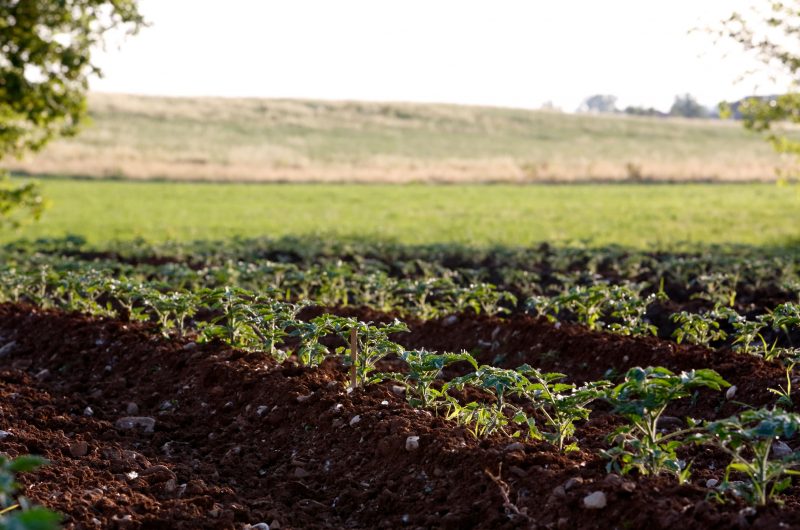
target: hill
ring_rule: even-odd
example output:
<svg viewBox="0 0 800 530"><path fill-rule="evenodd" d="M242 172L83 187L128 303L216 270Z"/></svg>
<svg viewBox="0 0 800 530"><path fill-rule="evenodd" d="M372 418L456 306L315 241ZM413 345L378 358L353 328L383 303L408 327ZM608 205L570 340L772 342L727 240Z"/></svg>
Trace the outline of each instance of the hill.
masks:
<svg viewBox="0 0 800 530"><path fill-rule="evenodd" d="M93 122L76 138L57 141L36 156L6 164L10 169L23 173L115 178L240 181L474 182L491 181L529 182L591 180L771 180L779 160L766 143L734 122L608 115L575 115L544 111L432 104L205 98L177 98L92 94L88 103Z"/></svg>

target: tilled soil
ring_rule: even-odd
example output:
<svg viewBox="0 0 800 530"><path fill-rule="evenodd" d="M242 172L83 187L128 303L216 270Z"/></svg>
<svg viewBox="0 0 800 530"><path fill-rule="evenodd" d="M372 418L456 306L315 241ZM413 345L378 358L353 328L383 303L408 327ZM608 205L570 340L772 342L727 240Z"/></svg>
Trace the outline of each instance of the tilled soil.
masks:
<svg viewBox="0 0 800 530"><path fill-rule="evenodd" d="M577 433L582 452L560 455L547 445L499 436L476 440L463 429L423 411L414 410L387 384L345 393L346 371L333 360L316 369L306 369L287 362L280 365L260 354L245 354L221 346L161 337L153 327L41 310L28 306L0 305L0 428L10 433L0 441L0 451L10 455L37 453L51 459L51 465L21 477L26 496L63 514L65 528L176 529L203 528L239 529L262 521L275 528L673 528L800 528L800 488L791 487L781 507L774 504L753 512L734 500L722 505L708 499L707 479L720 479L727 461L710 449L691 448L685 456L695 461L692 483L680 487L672 477L608 476L598 450L607 447L606 437L619 423L602 403ZM766 388L782 383L783 372L752 357L677 345L659 339L620 337L524 317L507 319L461 316L434 322L411 323L412 332L396 337L405 346L475 353L483 361L512 367L523 363L564 372L575 382L618 374L631 366L657 364L674 369L713 368L738 387L736 400L757 405L774 402ZM717 393L704 391L695 402L680 402L668 412L674 416L719 417L741 409ZM595 510L584 508L583 498L598 490L606 494L607 507ZM155 422L126 429L125 417L146 417ZM381 315L350 309L362 318L377 320ZM419 448L406 447L409 436L419 436Z"/></svg>

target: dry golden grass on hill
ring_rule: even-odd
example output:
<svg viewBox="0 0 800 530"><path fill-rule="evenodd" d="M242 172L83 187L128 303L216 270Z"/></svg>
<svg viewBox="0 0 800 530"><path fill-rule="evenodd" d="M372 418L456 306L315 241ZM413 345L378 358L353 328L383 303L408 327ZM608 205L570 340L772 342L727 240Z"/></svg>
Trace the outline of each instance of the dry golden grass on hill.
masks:
<svg viewBox="0 0 800 530"><path fill-rule="evenodd" d="M736 181L773 179L780 159L762 139L743 130L737 122L649 118L612 115L574 115L551 112L451 105L207 98L172 98L95 94L89 98L93 122L76 138L57 141L35 156L6 164L10 169L25 173L114 178L235 181L406 182L527 182L613 180Z"/></svg>

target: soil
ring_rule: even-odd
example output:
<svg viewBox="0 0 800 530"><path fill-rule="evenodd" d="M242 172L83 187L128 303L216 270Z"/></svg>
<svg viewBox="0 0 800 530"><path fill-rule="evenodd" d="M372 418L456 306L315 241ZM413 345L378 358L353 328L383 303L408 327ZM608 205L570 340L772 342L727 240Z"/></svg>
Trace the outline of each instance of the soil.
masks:
<svg viewBox="0 0 800 530"><path fill-rule="evenodd" d="M20 477L26 496L63 514L65 528L173 529L240 529L263 521L273 528L508 528L589 529L800 528L800 488L792 486L783 497L784 504L750 510L734 499L723 505L708 499L707 479L720 479L727 461L710 449L690 448L685 456L696 461L691 482L680 486L673 477L609 476L598 450L607 447L606 436L620 423L601 403L576 435L582 451L563 456L544 443L495 436L477 440L463 429L425 411L413 410L387 383L346 393L346 372L334 359L313 370L288 362L278 364L262 354L242 353L217 344L197 345L190 339L164 338L154 327L6 304L0 307L0 429L10 433L0 441L0 452L12 455L35 453L49 458L51 465ZM782 383L784 372L753 357L677 344L656 338L622 337L522 316L506 319L462 315L435 321L410 323L411 332L396 337L406 346L475 353L481 361L512 367L525 363L565 373L573 382L608 377L637 365L662 365L672 369L713 368L738 387L735 400L755 405L775 402L766 388ZM742 408L710 390L669 409L671 417L719 418ZM603 509L586 509L582 499L601 490L608 501ZM147 417L156 423L125 429L120 418ZM388 316L351 308L341 312L379 321ZM418 449L406 450L408 437L419 436Z"/></svg>

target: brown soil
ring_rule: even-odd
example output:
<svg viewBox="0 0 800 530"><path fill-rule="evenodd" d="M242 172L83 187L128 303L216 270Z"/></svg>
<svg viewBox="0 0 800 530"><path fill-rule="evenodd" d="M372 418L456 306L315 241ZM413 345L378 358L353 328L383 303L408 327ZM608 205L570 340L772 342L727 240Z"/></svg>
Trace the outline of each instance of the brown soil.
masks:
<svg viewBox="0 0 800 530"><path fill-rule="evenodd" d="M12 455L34 453L49 457L52 465L21 477L27 496L64 514L65 528L175 529L236 528L265 521L273 528L624 528L800 528L800 487L790 488L783 507L774 504L751 513L734 500L723 505L707 500L706 479L720 478L726 462L711 450L693 448L686 456L696 461L692 484L678 486L672 477L608 477L597 449L606 447L605 436L619 423L601 405L577 434L583 451L564 457L543 443L517 442L501 435L478 441L462 429L426 412L413 410L385 384L349 393L344 392L345 371L333 360L316 369L304 369L289 362L278 365L261 354L245 354L216 345L196 345L189 340L163 339L152 327L42 310L27 306L1 305L0 310L0 345L16 342L0 361L0 429L11 432L0 444L0 451ZM524 317L507 320L463 316L443 321L411 324L412 332L397 338L407 346L474 351L482 361L515 367L523 362L565 372L575 381L602 377L610 367L618 373L633 365L659 364L676 369L713 367L739 388L735 399L756 405L773 401L765 389L781 382L782 372L753 358L650 339L619 337ZM678 403L669 414L713 418L739 409L716 393L704 392L696 404ZM116 420L129 415L155 418L155 431L117 429ZM583 508L582 499L594 491L604 491L609 503L602 511ZM419 449L406 451L406 438L419 435ZM373 320L382 317L362 310L347 310Z"/></svg>

